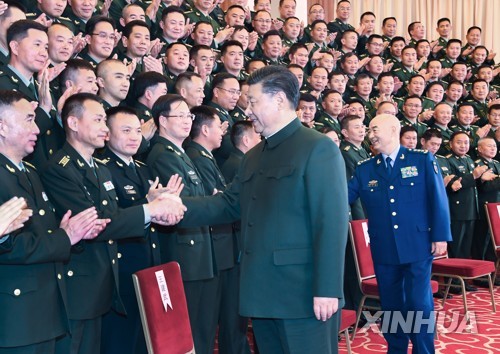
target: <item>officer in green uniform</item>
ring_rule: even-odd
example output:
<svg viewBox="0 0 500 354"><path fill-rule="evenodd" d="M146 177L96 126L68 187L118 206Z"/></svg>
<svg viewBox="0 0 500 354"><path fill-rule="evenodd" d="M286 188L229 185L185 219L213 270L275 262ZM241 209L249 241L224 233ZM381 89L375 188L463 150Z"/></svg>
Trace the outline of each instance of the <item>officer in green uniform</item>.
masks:
<svg viewBox="0 0 500 354"><path fill-rule="evenodd" d="M211 295L212 304L217 310L212 321L212 338L214 338L218 328L218 344L221 352L240 354L250 353L246 335L248 318L239 317L238 310L239 284L239 267L237 266L238 256L240 252L232 224L223 224L221 225L212 225L210 229L213 241L213 246L218 275L215 279L216 284L212 289L216 292ZM186 154L190 157L198 171L204 187L206 195L211 195L217 191L224 192L227 186L226 181L212 154L213 149L218 148L222 140L223 132L217 111L210 106L199 106L190 110L195 117L190 135L191 140L185 144ZM209 347L210 353L213 352L213 341Z"/></svg>
<svg viewBox="0 0 500 354"><path fill-rule="evenodd" d="M229 112L235 108L241 93L238 80L232 75L228 73L220 73L215 76L212 85L213 98L208 105L215 108L222 123L227 122L227 130L229 132L234 123L233 119L229 113ZM213 154L219 166L221 166L229 156L234 149L231 143L229 134L226 133L223 138L220 148L214 150Z"/></svg>
<svg viewBox="0 0 500 354"><path fill-rule="evenodd" d="M33 76L44 67L44 63L48 56L47 50L45 46L48 43L47 28L39 23L31 20L21 20L10 26L7 32L11 42L15 42L24 49L12 54L8 65L0 67L0 87L4 89L15 90L23 94L28 101L40 102L36 111L36 122L40 132L35 150L27 159L33 163L37 168L41 168L56 151L61 147L64 140L64 133L61 126L55 116L54 102L48 86L48 80L38 83ZM39 42L45 45L40 46L34 46ZM21 56L30 56L31 61ZM30 77L25 77L26 73L30 73ZM42 79L44 75L38 78Z"/></svg>
<svg viewBox="0 0 500 354"><path fill-rule="evenodd" d="M213 329L213 324L216 320L217 309L214 305L214 296L218 281L217 266L211 234L207 223L197 227L190 227L178 226L174 228L160 228L160 246L162 262L176 261L180 264L196 352L209 353L212 346L211 340L214 336ZM192 161L184 151L182 144L189 135L191 129L193 116L183 98L178 95L168 94L158 98L153 108L153 117L158 129L159 135L148 156L147 163L154 177L159 177L160 183L165 184L172 175L177 174L181 177L184 184L181 196L205 196L205 189L199 173Z"/></svg>
<svg viewBox="0 0 500 354"><path fill-rule="evenodd" d="M404 102L402 111L398 115L402 126L409 125L413 126L417 131L418 140L420 139L428 127L425 123L423 123L418 120L418 116L422 109L422 99L415 95L406 97Z"/></svg>
<svg viewBox="0 0 500 354"><path fill-rule="evenodd" d="M71 254L72 245L78 243L83 237L94 238L98 233L90 233L96 222L97 214L94 209L88 209L78 216L72 208L74 217L70 218L67 213L61 223L57 220L52 203L47 196L35 168L22 160L34 147L34 140L39 131L34 121L35 113L32 106L20 92L1 90L0 95L1 124L3 133L0 139L0 177L3 185L0 191L0 203L2 204L14 197L24 198L27 208L19 218L18 224L24 223L19 229L6 230L7 234L0 236L0 277L2 281L2 291L0 298L2 313L0 344L0 352L11 353L54 353L56 338L69 334L67 319L66 306L68 300L65 286L63 262L67 262Z"/></svg>
<svg viewBox="0 0 500 354"><path fill-rule="evenodd" d="M500 202L500 162L494 159L497 153L497 144L494 138L486 137L479 140L477 149L478 153L478 158L475 162L476 166L487 166L488 170L482 175L477 184L478 196L478 219L476 222L474 232L474 239L472 245L472 258L477 259L493 261L497 259L492 245L488 222L485 210L485 203L496 203Z"/></svg>
<svg viewBox="0 0 500 354"><path fill-rule="evenodd" d="M481 127L487 124L488 120L487 116L488 108L488 104L487 99L489 92L489 86L486 81L481 79L477 79L472 83L470 93L463 101L470 103L474 106L475 114L480 118L474 123L478 126Z"/></svg>
<svg viewBox="0 0 500 354"><path fill-rule="evenodd" d="M210 4L206 1L198 0L194 0L193 5L192 11L185 12L185 16L189 19L191 23L196 23L199 21L205 21L211 24L214 32L217 33L222 25L214 19L209 11L211 10L212 4Z"/></svg>
<svg viewBox="0 0 500 354"><path fill-rule="evenodd" d="M126 314L119 292L118 282L119 278L118 269L119 258L116 240L133 237L145 237L144 228L152 221L160 222L165 219L164 225L178 222L185 208L174 197L124 209L120 209L117 203L117 194L109 170L97 160L92 157L95 149L103 147L109 131L105 123L105 112L98 97L87 93L79 93L69 97L62 110L62 119L66 132L67 140L63 148L56 153L45 169L42 178L47 193L54 203L58 215L62 215L67 210L77 213L90 207L95 207L100 217L111 219L110 223L97 240L91 242L83 241L73 246L70 260L65 265L64 272L67 283L67 305L70 328L72 335L58 341L56 350L57 354L66 354L71 352L71 348L79 348L79 353L94 354L100 352L102 316L111 310L123 315ZM170 213L174 218L167 218Z"/></svg>
<svg viewBox="0 0 500 354"><path fill-rule="evenodd" d="M477 143L480 137L482 137L482 131L486 128L480 128L476 125L472 125L474 118L474 108L472 104L465 102L458 106L456 117L457 121L457 124L451 126L450 128L453 132L460 131L465 133L469 136L470 140L470 149L468 154L475 157L476 155L475 148L477 147Z"/></svg>
<svg viewBox="0 0 500 354"><path fill-rule="evenodd" d="M349 1L338 1L336 9L336 14L337 16L334 21L328 23L327 29L329 33L337 33L335 41L336 47L339 48L341 47L341 34L347 30L355 30L355 28L347 22L349 19L351 12L351 5Z"/></svg>
<svg viewBox="0 0 500 354"><path fill-rule="evenodd" d="M487 170L486 166L476 167L473 160L467 154L469 147L469 137L466 133L458 131L453 133L450 140L450 144L452 153L446 156L448 160L450 170L450 174L456 176L447 184L447 192L450 210L451 220L451 228L453 239L449 246L450 257L458 258L470 258L471 254L471 248L474 232L474 224L478 214L478 204L476 184L476 180Z"/></svg>
<svg viewBox="0 0 500 354"><path fill-rule="evenodd" d="M338 92L334 90L328 90L323 93L323 100L322 105L323 109L318 118L316 119L318 123L320 123L325 127L330 127L336 132L339 137L341 137L341 129L339 120L338 116L339 116L342 110L343 104L342 95Z"/></svg>
<svg viewBox="0 0 500 354"><path fill-rule="evenodd" d="M451 120L452 116L452 108L446 103L442 102L437 104L434 111L434 124L430 125L430 128L433 128L437 130L441 133L442 143L437 153L441 155L447 155L451 152L449 144L450 139L453 132L448 126Z"/></svg>
<svg viewBox="0 0 500 354"><path fill-rule="evenodd" d="M131 275L140 270L160 264L160 253L158 235L156 231L156 225L149 225L144 230L144 236L125 240L118 240L119 278L119 290L127 315L123 316L114 311L108 312L103 318L101 345L101 352L111 354L145 354L147 350L141 326L140 316ZM127 208L137 205L147 204L162 192L169 191L165 188L159 189L151 188L150 184L153 180L146 165L138 161L134 161L133 157L140 145L142 137L140 129L141 123L133 110L125 107L116 107L106 111L107 123L110 133L106 148L98 156L101 162L107 167L111 174L117 197L118 208Z"/></svg>

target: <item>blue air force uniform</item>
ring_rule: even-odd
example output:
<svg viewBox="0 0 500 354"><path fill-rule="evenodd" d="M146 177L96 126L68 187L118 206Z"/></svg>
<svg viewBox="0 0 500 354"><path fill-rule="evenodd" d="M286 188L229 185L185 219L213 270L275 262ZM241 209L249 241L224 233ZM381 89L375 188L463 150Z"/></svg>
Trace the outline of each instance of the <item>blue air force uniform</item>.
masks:
<svg viewBox="0 0 500 354"><path fill-rule="evenodd" d="M397 154L392 155L391 173L386 166L386 157L381 154L359 163L349 184L349 202L354 201L359 197L364 205L368 218L370 243L383 311L401 311L404 317L410 309L423 311L423 318L429 318L433 309L433 303L430 285L430 278L432 258L431 247L432 242L451 241L449 210L444 202L446 195L440 171L434 157L428 152L400 147ZM399 327L397 333L383 333L389 345L389 352L407 353L408 339L423 352L433 352L433 331L427 333L425 326L421 326L419 333L404 334Z"/></svg>

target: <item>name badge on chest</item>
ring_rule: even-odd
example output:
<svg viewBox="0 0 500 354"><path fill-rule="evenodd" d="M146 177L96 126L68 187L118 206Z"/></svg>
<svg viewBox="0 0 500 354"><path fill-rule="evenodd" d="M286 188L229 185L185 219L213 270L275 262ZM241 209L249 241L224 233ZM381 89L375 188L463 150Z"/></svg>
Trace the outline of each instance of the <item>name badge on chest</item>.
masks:
<svg viewBox="0 0 500 354"><path fill-rule="evenodd" d="M188 170L188 176L191 181L195 184L199 184L201 182L199 178L194 170L190 170L189 172Z"/></svg>
<svg viewBox="0 0 500 354"><path fill-rule="evenodd" d="M124 186L125 193L128 194L137 194L136 189L135 191L134 186L129 185L125 185L127 186Z"/></svg>
<svg viewBox="0 0 500 354"><path fill-rule="evenodd" d="M401 168L402 179L403 178L407 178L414 177L418 176L418 171L416 166L409 166L407 167Z"/></svg>

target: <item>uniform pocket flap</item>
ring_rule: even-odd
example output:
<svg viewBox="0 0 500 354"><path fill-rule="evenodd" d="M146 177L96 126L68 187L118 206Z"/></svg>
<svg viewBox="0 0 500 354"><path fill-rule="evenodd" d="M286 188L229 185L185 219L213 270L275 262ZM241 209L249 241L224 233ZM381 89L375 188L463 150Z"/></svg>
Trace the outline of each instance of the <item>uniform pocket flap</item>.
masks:
<svg viewBox="0 0 500 354"><path fill-rule="evenodd" d="M38 290L37 279L33 277L29 277L27 278L0 278L0 282L2 285L0 288L0 293L7 294L14 296L19 296L25 293L29 293Z"/></svg>
<svg viewBox="0 0 500 354"><path fill-rule="evenodd" d="M267 171L266 175L267 177L272 178L278 179L292 175L295 169L294 166L281 166L277 167L271 168Z"/></svg>
<svg viewBox="0 0 500 354"><path fill-rule="evenodd" d="M312 262L312 252L311 248L298 248L296 249L288 249L276 250L273 252L274 260L274 264L277 265L305 264Z"/></svg>

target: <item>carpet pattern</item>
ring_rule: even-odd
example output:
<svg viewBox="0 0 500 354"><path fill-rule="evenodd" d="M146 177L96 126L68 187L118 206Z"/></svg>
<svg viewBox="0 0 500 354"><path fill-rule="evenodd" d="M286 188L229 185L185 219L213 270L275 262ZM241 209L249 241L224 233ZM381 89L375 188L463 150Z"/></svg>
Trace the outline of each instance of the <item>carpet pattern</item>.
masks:
<svg viewBox="0 0 500 354"><path fill-rule="evenodd" d="M477 292L467 293L467 302L469 306L470 322L465 322L464 317L463 301L461 295L453 295L453 299L446 300L444 311L440 300L435 299L435 306L437 322L438 336L435 342L436 353L447 354L455 353L466 354L489 354L500 353L500 313L492 313L491 299L488 289L479 288ZM358 331L354 340L351 344L352 353L359 354L387 353L386 341L373 322L368 329L364 328ZM500 287L496 286L494 291L496 305L500 306ZM343 337L339 347L339 353L347 353L345 340Z"/></svg>

